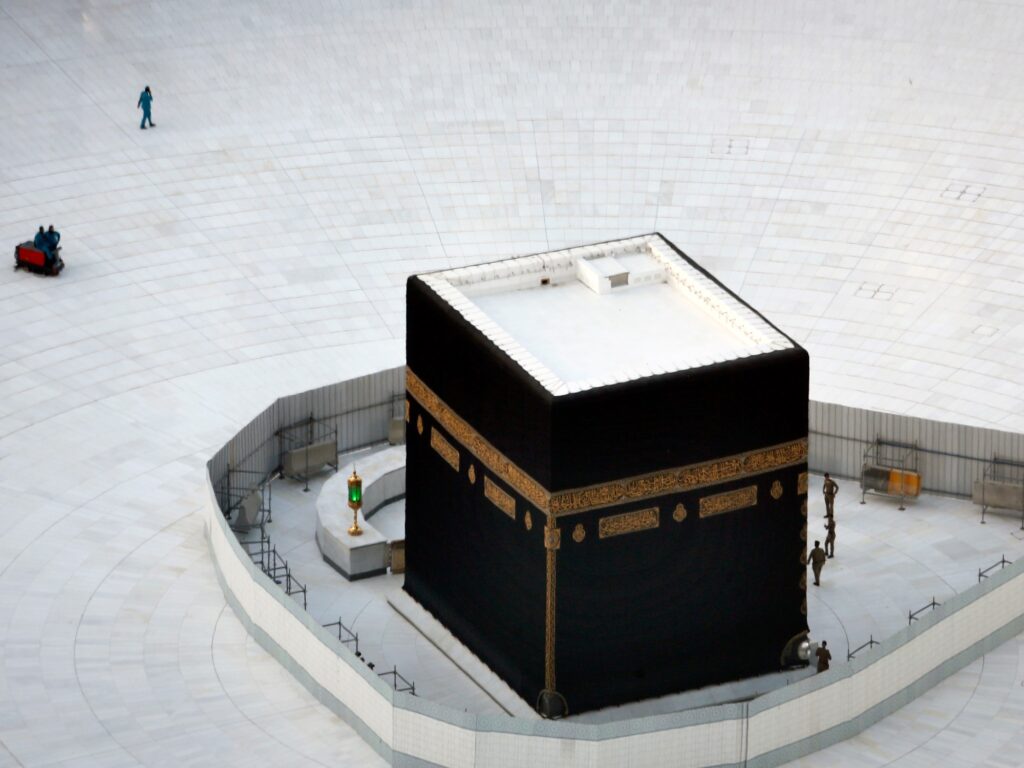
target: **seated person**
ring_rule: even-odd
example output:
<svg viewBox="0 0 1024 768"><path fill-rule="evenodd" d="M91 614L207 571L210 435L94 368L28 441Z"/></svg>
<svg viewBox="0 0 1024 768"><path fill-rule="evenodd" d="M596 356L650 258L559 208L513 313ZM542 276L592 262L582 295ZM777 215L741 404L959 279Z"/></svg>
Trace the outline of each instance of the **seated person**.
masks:
<svg viewBox="0 0 1024 768"><path fill-rule="evenodd" d="M45 258L48 265L53 263L54 257L54 252L43 226L40 225L39 230L33 241L33 246L44 253Z"/></svg>
<svg viewBox="0 0 1024 768"><path fill-rule="evenodd" d="M45 234L46 239L50 245L52 252L56 256L59 250L59 244L61 237L60 233L55 230L51 223L48 230Z"/></svg>

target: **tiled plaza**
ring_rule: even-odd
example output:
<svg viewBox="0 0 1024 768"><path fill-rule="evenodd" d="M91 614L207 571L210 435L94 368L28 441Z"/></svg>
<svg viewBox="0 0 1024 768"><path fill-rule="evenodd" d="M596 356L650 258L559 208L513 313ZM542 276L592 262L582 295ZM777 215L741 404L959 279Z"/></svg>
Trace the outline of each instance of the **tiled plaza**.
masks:
<svg viewBox="0 0 1024 768"><path fill-rule="evenodd" d="M964 2L766 3L380 2L246 0L100 3L83 0L0 0L0 240L8 250L50 222L62 231L66 271L57 279L4 269L0 281L0 766L379 765L383 761L247 636L220 592L197 511L205 460L274 398L404 362L404 280L412 273L660 230L810 351L812 397L821 401L1024 432L1024 112L1020 47L1024 5ZM976 569L1021 546L1008 519L980 528L965 502L937 499L937 518L876 503L850 511L837 548L849 547L811 601L810 614L837 649L898 627L906 609L969 584ZM1024 644L1018 637L861 735L800 762L834 766L1024 765ZM139 131L138 93L153 87L155 128ZM843 587L847 567L867 575L861 589Z"/></svg>

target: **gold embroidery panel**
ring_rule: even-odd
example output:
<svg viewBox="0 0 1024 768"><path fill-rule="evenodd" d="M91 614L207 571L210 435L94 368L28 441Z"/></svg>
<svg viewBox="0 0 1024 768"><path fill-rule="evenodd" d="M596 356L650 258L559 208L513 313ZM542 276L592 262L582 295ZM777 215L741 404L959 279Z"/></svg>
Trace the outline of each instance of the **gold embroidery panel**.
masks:
<svg viewBox="0 0 1024 768"><path fill-rule="evenodd" d="M495 484L486 474L484 477L484 495L490 501L499 509L514 520L515 518L515 502L513 497Z"/></svg>
<svg viewBox="0 0 1024 768"><path fill-rule="evenodd" d="M700 499L699 516L703 518L714 515L735 511L757 505L757 485L751 485L739 489L711 495Z"/></svg>
<svg viewBox="0 0 1024 768"><path fill-rule="evenodd" d="M586 535L585 529L583 525L578 523L574 527L572 535L573 540L577 543L581 543L585 539Z"/></svg>
<svg viewBox="0 0 1024 768"><path fill-rule="evenodd" d="M460 460L460 456L458 450L436 429L431 426L430 441L430 445L455 471L459 472Z"/></svg>
<svg viewBox="0 0 1024 768"><path fill-rule="evenodd" d="M778 480L774 480L770 490L770 494L774 500L779 500L783 494L783 488L782 483Z"/></svg>
<svg viewBox="0 0 1024 768"><path fill-rule="evenodd" d="M807 494L808 490L808 472L803 472L798 475L798 479L797 484L798 485L797 492L798 495Z"/></svg>
<svg viewBox="0 0 1024 768"><path fill-rule="evenodd" d="M621 503L694 490L758 474L805 461L807 456L807 440L799 440L794 442L737 456L707 462L678 469L663 471L615 482L551 494L551 514L560 515L583 511Z"/></svg>
<svg viewBox="0 0 1024 768"><path fill-rule="evenodd" d="M543 511L548 510L550 495L546 489L496 449L436 395L407 367L406 372L407 391L436 419L441 426L484 464L496 476L510 486L526 499Z"/></svg>
<svg viewBox="0 0 1024 768"><path fill-rule="evenodd" d="M599 520L599 538L603 539L619 535L657 528L660 522L659 508L653 507L604 517Z"/></svg>
<svg viewBox="0 0 1024 768"><path fill-rule="evenodd" d="M558 516L588 511L621 503L694 490L802 463L807 460L807 440L803 438L783 444L697 464L569 490L552 493L494 447L445 403L407 367L406 372L406 390L450 435L460 443L496 476L542 512Z"/></svg>

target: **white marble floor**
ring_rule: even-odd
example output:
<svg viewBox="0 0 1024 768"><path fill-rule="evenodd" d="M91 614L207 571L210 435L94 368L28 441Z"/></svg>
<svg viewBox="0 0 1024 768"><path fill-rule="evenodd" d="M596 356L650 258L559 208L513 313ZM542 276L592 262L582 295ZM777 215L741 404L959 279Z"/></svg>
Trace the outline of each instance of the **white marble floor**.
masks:
<svg viewBox="0 0 1024 768"><path fill-rule="evenodd" d="M390 540L404 539L405 521L405 507L404 500L398 500L387 505L378 510L372 517L374 527Z"/></svg>
<svg viewBox="0 0 1024 768"><path fill-rule="evenodd" d="M986 525L980 525L979 508L964 500L928 495L908 503L906 511L899 511L897 500L869 493L863 506L856 482L840 479L841 490L836 504L837 556L827 562L820 587L809 586L808 606L812 640L828 640L837 662L870 638L882 641L907 625L909 614L936 599L939 603L977 583L978 572L1005 558L1012 561L1024 555L1024 537L1018 517L989 514ZM324 624L339 619L359 634L361 651L381 669L397 665L406 677L416 682L418 694L455 708L484 713L501 711L475 684L387 604L388 595L401 588L402 576L389 575L349 582L324 563L314 541L316 494L328 476L322 475L310 483L310 493L303 493L302 485L284 479L273 483L273 522L266 527L272 541L288 560L294 574L308 586L310 612ZM579 716L580 721L597 722L661 713L750 697L744 683L698 692L664 697ZM813 491L821 486L822 478L811 476L810 536L823 538L823 501ZM401 538L404 502L393 502L371 518L375 526L379 515L387 515ZM947 697L967 703L971 689ZM922 731L921 739L935 735ZM784 683L773 680L771 688Z"/></svg>
<svg viewBox="0 0 1024 768"><path fill-rule="evenodd" d="M409 273L660 229L811 351L814 398L1011 430L1024 430L1024 182L1022 5L951 0L826 4L693 1L583 4L565 0L428 4L255 0L96 3L83 0L1 0L0 22L0 238L8 248L51 221L63 232L66 270L58 280L0 270L0 765L250 765L257 759L283 764L372 765L374 755L245 637L220 595L194 515L204 459L276 396L403 362L403 282ZM939 756L970 765L1021 763L1020 643L1008 644L861 738L827 751L830 764L914 765ZM145 83L153 86L155 130L139 131L136 97ZM941 569L919 586L922 597L956 576ZM961 687L979 692L963 705Z"/></svg>

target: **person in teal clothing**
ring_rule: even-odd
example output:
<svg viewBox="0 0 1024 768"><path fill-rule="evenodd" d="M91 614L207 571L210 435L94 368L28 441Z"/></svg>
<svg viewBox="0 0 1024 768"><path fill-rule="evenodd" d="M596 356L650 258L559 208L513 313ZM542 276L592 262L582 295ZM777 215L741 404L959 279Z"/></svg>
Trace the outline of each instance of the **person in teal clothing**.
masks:
<svg viewBox="0 0 1024 768"><path fill-rule="evenodd" d="M46 239L52 250L56 255L61 237L60 232L56 231L51 223L45 235Z"/></svg>
<svg viewBox="0 0 1024 768"><path fill-rule="evenodd" d="M34 239L33 244L35 248L43 252L47 266L53 263L54 259L54 253L52 245L42 225L40 225L39 230Z"/></svg>
<svg viewBox="0 0 1024 768"><path fill-rule="evenodd" d="M145 131L147 119L151 127L156 127L151 118L151 105L153 98L150 87L147 85L144 90L140 95L137 107L141 107L143 111L143 115L140 127Z"/></svg>

